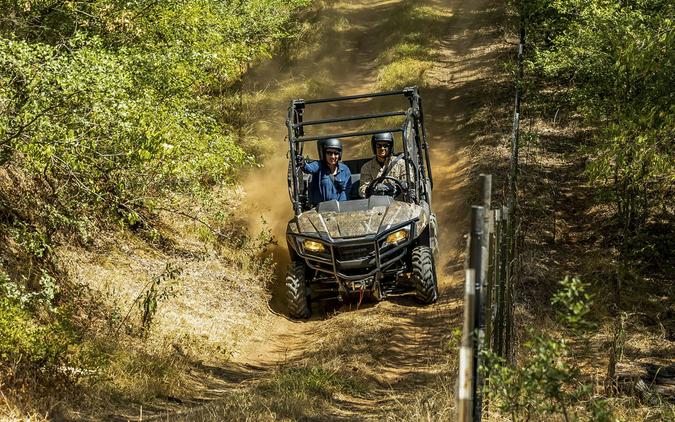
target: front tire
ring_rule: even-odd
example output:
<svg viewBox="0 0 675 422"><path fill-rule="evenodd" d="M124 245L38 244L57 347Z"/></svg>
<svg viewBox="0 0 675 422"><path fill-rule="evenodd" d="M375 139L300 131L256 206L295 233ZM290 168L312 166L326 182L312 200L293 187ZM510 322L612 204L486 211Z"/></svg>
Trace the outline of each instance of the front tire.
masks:
<svg viewBox="0 0 675 422"><path fill-rule="evenodd" d="M287 304L290 317L298 319L308 319L311 315L311 310L309 300L309 295L307 287L306 272L306 268L304 262L296 261L291 263L287 271L286 278L286 290Z"/></svg>
<svg viewBox="0 0 675 422"><path fill-rule="evenodd" d="M438 295L438 291L433 252L431 248L427 246L416 246L412 252L412 282L415 292L417 300L424 304L430 304L436 302Z"/></svg>

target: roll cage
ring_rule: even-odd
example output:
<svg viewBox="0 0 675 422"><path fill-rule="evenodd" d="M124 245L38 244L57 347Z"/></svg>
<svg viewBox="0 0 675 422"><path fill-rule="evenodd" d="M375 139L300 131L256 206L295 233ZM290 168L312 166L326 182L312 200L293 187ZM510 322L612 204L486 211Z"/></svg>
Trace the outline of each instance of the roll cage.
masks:
<svg viewBox="0 0 675 422"><path fill-rule="evenodd" d="M418 204L423 200L430 205L433 182L429 157L429 148L426 137L421 97L417 87L408 87L398 91L390 91L340 97L308 100L300 99L292 100L288 110L287 121L290 165L289 190L295 214L299 216L303 211L300 183L302 179L301 171L294 164L298 155L302 155L304 143L332 138L354 138L388 132L402 132L404 162L406 166L406 182L410 188L404 195L404 201ZM407 110L310 120L303 120L305 109L310 105L380 97L387 96L404 96L410 102ZM394 127L352 132L310 135L305 134L304 127L355 121L380 119L401 116L403 121L399 127ZM414 186L411 186L410 173L414 174Z"/></svg>

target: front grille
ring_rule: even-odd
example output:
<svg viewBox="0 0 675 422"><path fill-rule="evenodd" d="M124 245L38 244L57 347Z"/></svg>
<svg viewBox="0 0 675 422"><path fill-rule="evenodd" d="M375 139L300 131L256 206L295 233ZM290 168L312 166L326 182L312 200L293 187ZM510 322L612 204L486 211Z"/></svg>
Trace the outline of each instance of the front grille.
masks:
<svg viewBox="0 0 675 422"><path fill-rule="evenodd" d="M361 244L363 245L346 246L338 247L337 254L340 260L344 261L361 259L370 258L374 256L374 244Z"/></svg>

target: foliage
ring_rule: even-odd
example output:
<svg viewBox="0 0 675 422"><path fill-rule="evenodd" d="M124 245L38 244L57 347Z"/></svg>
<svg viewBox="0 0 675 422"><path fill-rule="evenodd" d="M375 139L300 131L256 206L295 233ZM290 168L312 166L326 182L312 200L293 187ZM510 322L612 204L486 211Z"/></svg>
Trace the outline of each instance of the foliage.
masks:
<svg viewBox="0 0 675 422"><path fill-rule="evenodd" d="M58 212L67 216L99 214L116 216L131 226L144 222L142 210L150 208L165 192L191 189L231 180L240 166L252 160L238 144L237 134L226 120L220 105L249 63L259 57L269 55L276 41L286 36L285 25L292 11L308 1L259 0L244 2L222 2L202 0L157 2L151 1L119 2L100 0L57 3L42 1L24 3L2 1L6 18L0 18L0 146L3 164L15 163L42 181Z"/></svg>
<svg viewBox="0 0 675 422"><path fill-rule="evenodd" d="M618 2L606 0L580 1L523 0L515 2L521 12L526 29L529 52L529 67L565 99L562 105L571 107L596 129L595 141L586 149L589 156L588 176L597 186L603 188L604 197L614 203L625 238L638 232L651 217L662 211L672 195L675 172L673 141L675 137L675 109L672 88L675 83L675 32L673 24L675 6L672 2L660 0L643 0L632 2Z"/></svg>
<svg viewBox="0 0 675 422"><path fill-rule="evenodd" d="M611 413L605 401L594 397L592 385L585 384L580 378L579 370L572 365L573 360L569 359L569 344L564 338L558 339L542 332L529 330L530 339L525 343L524 361L517 366L509 364L505 359L490 351L484 352L485 364L481 369L489 378L487 394L490 399L503 414L511 416L512 421L547 418L553 415L562 415L565 420L576 419L583 414L597 421L611 421ZM577 278L566 277L561 283L561 287L552 300L552 304L561 305L560 317L572 328L578 330L589 325L585 319L591 306L591 296L585 293L586 284ZM578 403L584 403L586 408L579 408Z"/></svg>
<svg viewBox="0 0 675 422"><path fill-rule="evenodd" d="M86 242L96 238L97 230L115 223L125 228L146 230L152 238L157 210L168 201L169 193L208 201L207 192L236 180L238 170L255 159L244 147L227 105L236 93L242 75L252 63L270 55L279 41L293 35L292 17L311 0L174 0L162 1L146 0L120 1L110 0L24 1L0 0L0 149L0 210L1 255L10 255L11 271L0 268L0 384L5 384L4 374L24 368L34 384L41 384L51 368L73 363L91 369L88 354L76 352L85 342L80 328L71 327L85 315L95 315L98 310L79 310L75 317L64 312L87 301L65 287L64 276L55 271L55 243L74 239ZM172 266L152 279L138 300L144 329L150 327L160 302L173 294L171 281L180 272Z"/></svg>
<svg viewBox="0 0 675 422"><path fill-rule="evenodd" d="M552 305L558 305L561 309L559 312L559 319L569 328L578 333L585 329L589 328L593 325L587 319L591 309L591 305L592 295L586 292L589 284L582 281L577 277L571 277L567 276L559 283L561 287L551 300Z"/></svg>
<svg viewBox="0 0 675 422"><path fill-rule="evenodd" d="M12 298L0 296L0 363L0 373L10 379L22 375L22 369L34 371L40 368L53 368L59 365L65 358L68 349L68 345L73 339L73 333L58 319L52 322L45 323L37 318L27 309L18 302Z"/></svg>
<svg viewBox="0 0 675 422"><path fill-rule="evenodd" d="M171 282L179 276L182 270L169 262L164 271L159 275L152 277L149 283L149 287L142 293L140 298L139 307L142 313L141 318L142 326L145 331L149 329L156 314L158 305L160 301L168 299L175 295L174 284Z"/></svg>
<svg viewBox="0 0 675 422"><path fill-rule="evenodd" d="M55 279L49 273L42 269L41 277L39 279L39 290L35 291L28 291L22 283L18 283L11 280L8 275L0 270L0 294L4 297L22 307L33 307L42 306L50 310L55 310L54 304L54 300L59 290L59 286L55 283Z"/></svg>

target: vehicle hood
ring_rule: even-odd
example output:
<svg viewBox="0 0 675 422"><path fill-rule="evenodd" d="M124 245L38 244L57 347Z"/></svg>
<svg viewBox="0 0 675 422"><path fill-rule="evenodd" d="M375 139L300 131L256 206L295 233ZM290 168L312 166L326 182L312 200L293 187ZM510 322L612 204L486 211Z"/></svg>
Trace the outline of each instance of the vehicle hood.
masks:
<svg viewBox="0 0 675 422"><path fill-rule="evenodd" d="M333 239L361 237L385 232L398 225L416 220L418 234L428 224L428 212L421 206L404 202L392 200L386 196L386 200L372 197L368 199L356 200L343 202L331 201L322 203L315 209L302 213L289 223L289 232L311 235L316 234L322 238L329 237Z"/></svg>

